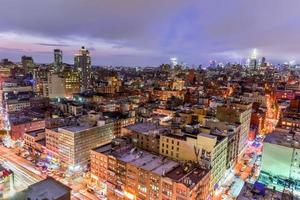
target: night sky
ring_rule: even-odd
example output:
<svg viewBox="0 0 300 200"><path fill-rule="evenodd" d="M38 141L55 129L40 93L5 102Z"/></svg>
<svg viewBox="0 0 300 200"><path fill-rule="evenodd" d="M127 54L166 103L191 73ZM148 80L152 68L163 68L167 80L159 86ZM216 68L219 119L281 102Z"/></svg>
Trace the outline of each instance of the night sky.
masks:
<svg viewBox="0 0 300 200"><path fill-rule="evenodd" d="M238 62L250 55L251 49L258 48L258 56L265 56L270 60L276 62L292 60L300 61L300 0L105 0L1 0L0 11L0 58L7 57L14 61L19 61L22 55L32 55L37 62L51 63L53 59L53 48L61 48L64 52L64 62L73 63L73 56L83 44L91 51L93 65L157 65L161 63L168 63L170 57L175 57L189 64L206 64L210 60Z"/></svg>

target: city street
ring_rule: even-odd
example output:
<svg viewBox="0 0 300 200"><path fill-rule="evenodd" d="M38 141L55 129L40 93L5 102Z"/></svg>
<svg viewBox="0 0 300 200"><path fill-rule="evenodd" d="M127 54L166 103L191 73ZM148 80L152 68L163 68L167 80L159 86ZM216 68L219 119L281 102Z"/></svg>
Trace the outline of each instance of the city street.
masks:
<svg viewBox="0 0 300 200"><path fill-rule="evenodd" d="M67 177L63 178L59 176L57 172L49 172L43 173L37 170L34 164L24 158L16 155L16 151L14 149L10 149L2 146L0 146L0 160L4 167L11 169L15 175L15 180L14 191L17 192L25 189L29 186L44 179L48 176L51 176L62 183L72 188L72 199L77 200L98 200L99 198L93 194L87 191L86 183L86 179L82 177L73 178L71 177Z"/></svg>
<svg viewBox="0 0 300 200"><path fill-rule="evenodd" d="M222 181L221 186L213 198L215 200L229 200L233 199L238 196L246 181L247 182L253 183L257 180L260 168L260 163L262 143L262 139L257 139L256 141L252 142L249 141L244 154L240 157L236 165L233 169L228 170L226 178Z"/></svg>

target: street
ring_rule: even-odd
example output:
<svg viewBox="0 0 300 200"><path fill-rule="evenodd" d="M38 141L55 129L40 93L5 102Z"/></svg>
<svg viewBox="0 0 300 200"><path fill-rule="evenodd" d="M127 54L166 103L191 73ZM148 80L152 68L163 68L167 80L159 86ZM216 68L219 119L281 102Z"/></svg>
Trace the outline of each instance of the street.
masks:
<svg viewBox="0 0 300 200"><path fill-rule="evenodd" d="M260 167L260 163L262 143L262 139L258 139L252 142L248 142L245 152L238 160L236 165L233 169L229 169L226 174L228 174L224 180L223 178L220 188L218 189L213 197L214 200L230 200L236 198L239 194L244 185L245 182L249 182L253 184L257 179L259 173Z"/></svg>
<svg viewBox="0 0 300 200"><path fill-rule="evenodd" d="M87 191L86 182L85 178L80 176L81 177L59 177L58 172L52 171L48 171L44 173L36 169L36 166L31 162L20 156L16 155L16 151L13 149L0 146L0 160L3 166L13 171L15 175L15 179L14 192L17 192L25 189L29 186L44 179L48 176L52 177L64 184L72 188L71 197L72 200L98 200L99 198L95 195Z"/></svg>

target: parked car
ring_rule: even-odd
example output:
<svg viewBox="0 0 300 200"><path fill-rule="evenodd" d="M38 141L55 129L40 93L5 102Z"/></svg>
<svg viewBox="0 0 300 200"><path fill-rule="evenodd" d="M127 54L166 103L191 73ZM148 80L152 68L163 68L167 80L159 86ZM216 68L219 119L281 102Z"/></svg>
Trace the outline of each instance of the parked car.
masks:
<svg viewBox="0 0 300 200"><path fill-rule="evenodd" d="M21 157L26 158L30 155L28 152L23 152L21 155Z"/></svg>
<svg viewBox="0 0 300 200"><path fill-rule="evenodd" d="M29 155L26 159L29 161L33 161L33 158L30 156Z"/></svg>

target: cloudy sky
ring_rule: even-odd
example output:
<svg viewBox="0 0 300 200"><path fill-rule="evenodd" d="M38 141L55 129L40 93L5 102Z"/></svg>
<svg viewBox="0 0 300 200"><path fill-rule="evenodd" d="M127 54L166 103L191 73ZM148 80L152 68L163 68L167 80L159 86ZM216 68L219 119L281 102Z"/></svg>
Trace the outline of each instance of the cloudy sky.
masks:
<svg viewBox="0 0 300 200"><path fill-rule="evenodd" d="M157 65L161 63L167 63L170 57L175 57L189 64L204 64L211 60L238 62L249 55L252 48L257 48L259 56L264 56L277 62L291 60L300 61L300 0L41 0L1 0L0 13L0 58L6 57L14 61L19 61L22 55L32 55L36 62L50 63L53 59L53 48L61 48L64 53L64 62L73 63L73 56L83 44L91 51L93 64L98 65Z"/></svg>

